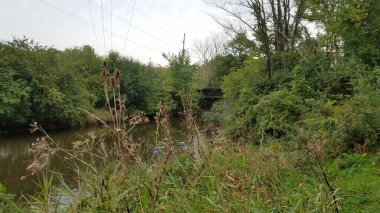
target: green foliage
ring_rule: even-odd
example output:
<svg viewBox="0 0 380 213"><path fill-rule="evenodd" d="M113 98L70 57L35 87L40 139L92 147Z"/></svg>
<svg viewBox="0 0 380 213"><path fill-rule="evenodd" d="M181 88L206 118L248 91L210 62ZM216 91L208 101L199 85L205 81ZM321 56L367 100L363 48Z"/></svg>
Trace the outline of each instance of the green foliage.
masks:
<svg viewBox="0 0 380 213"><path fill-rule="evenodd" d="M7 119L1 126L18 125L28 125L33 119L48 127L73 125L83 114L77 110L78 106L85 108L90 109L94 106L95 96L94 79L94 70L99 64L99 60L91 47L86 47L66 50L62 52L56 50L52 48L42 47L27 39L19 40L16 39L10 42L0 44L2 50L0 55L1 67L2 91L7 91L1 95L2 103L1 117Z"/></svg>
<svg viewBox="0 0 380 213"><path fill-rule="evenodd" d="M6 188L1 184L0 185L0 212L7 213L18 213L25 212L25 209L22 208L21 205L16 203L14 199L14 195L12 195L6 192Z"/></svg>
<svg viewBox="0 0 380 213"><path fill-rule="evenodd" d="M234 58L230 55L226 55L228 56L216 56L210 63L213 65L213 69L215 69L214 84L216 86L220 86L224 77L228 75L234 67Z"/></svg>
<svg viewBox="0 0 380 213"><path fill-rule="evenodd" d="M268 134L277 138L288 133L293 129L292 125L296 122L301 113L302 100L288 91L281 90L270 93L273 84L268 80L263 72L263 68L261 60L255 58L246 61L246 66L236 71L225 77L222 87L225 98L233 103L233 108L235 115L231 121L233 125L229 125L228 131L234 138L238 138L250 133L256 140L263 137Z"/></svg>
<svg viewBox="0 0 380 213"><path fill-rule="evenodd" d="M167 95L164 100L168 102L171 109L175 109L177 113L182 111L181 99L181 95L183 95L191 97L193 106L191 107L197 108L201 93L200 95L196 90L199 85L194 82L195 77L196 65L192 64L190 58L188 51L183 50L176 55L174 54L163 54L163 57L168 61L169 65L167 70L170 74L170 82L166 88L171 96L170 99Z"/></svg>
<svg viewBox="0 0 380 213"><path fill-rule="evenodd" d="M225 45L227 46L227 50L228 56L234 58L233 63L234 67L239 68L240 68L242 64L243 66L245 59L246 61L252 51L256 51L258 49L257 44L253 41L247 38L247 37L246 33L238 33Z"/></svg>
<svg viewBox="0 0 380 213"><path fill-rule="evenodd" d="M292 71L292 80L290 83L292 89L295 93L303 98L328 99L336 101L341 101L345 100L353 95L355 82L366 73L365 67L354 58L345 58L339 63L332 67L332 62L327 55L318 55L310 54L303 58Z"/></svg>
<svg viewBox="0 0 380 213"><path fill-rule="evenodd" d="M170 54L164 54L165 59L169 62L169 68L172 75L172 80L173 91L176 95L180 92L187 94L189 94L192 90L192 80L195 69L195 67L191 64L190 57L189 53L187 51L183 50L182 52L178 53L178 55Z"/></svg>
<svg viewBox="0 0 380 213"><path fill-rule="evenodd" d="M121 94L125 97L122 97L125 101L126 106L129 112L132 113L141 111L146 112L148 105L148 101L150 98L151 93L152 95L153 86L155 86L152 81L155 78L153 69L148 69L148 67L139 62L129 58L122 57L119 53L115 52L111 52L108 56L107 61L109 65L112 74L118 68L121 72Z"/></svg>
<svg viewBox="0 0 380 213"><path fill-rule="evenodd" d="M245 211L264 212L307 212L332 211L331 198L327 192L328 188L323 185L303 157L299 151L281 152L282 146L276 145L257 147L249 145L237 145L231 146L223 143L223 146L210 150L200 168L195 167L189 155L182 153L171 159L165 167L165 172L161 173L159 156L151 161L155 163L147 169L143 167L133 166L126 170L117 170L117 174L112 175L116 162L108 162L107 167L96 175L89 171L81 173L88 184L81 182L75 191L62 181L60 189L53 190L51 179L45 176L40 185L42 192L29 199L31 206L37 211L88 212L138 211L142 209L146 211L182 212L186 211L207 212L228 211L247 212ZM379 193L376 187L379 183L379 156L346 155L327 164L327 176L337 176L336 187L341 188L335 193L339 200L339 210L345 211L349 210L375 212L379 205L378 201ZM97 184L100 178L102 183Z"/></svg>
<svg viewBox="0 0 380 213"><path fill-rule="evenodd" d="M291 132L292 132L296 125L296 123L299 119L303 108L302 101L299 97L294 95L288 91L284 90L279 90L272 93L268 95L263 97L253 108L251 112L255 121L255 126L258 130L258 134L268 133L274 137L278 138Z"/></svg>
<svg viewBox="0 0 380 213"><path fill-rule="evenodd" d="M377 0L359 1L349 0L345 0L346 4L344 8L341 12L340 17L342 25L341 28L341 35L345 42L344 47L349 54L355 55L361 58L364 63L374 65L379 65L380 61L380 45L379 41L380 37L380 5Z"/></svg>
<svg viewBox="0 0 380 213"><path fill-rule="evenodd" d="M270 82L267 81L265 75L262 71L263 64L261 60L257 59L246 60L246 66L232 73L225 77L221 87L223 91L225 98L234 102L242 102L240 103L246 102L251 98L255 103L255 96L260 94L264 94L269 91L270 86Z"/></svg>
<svg viewBox="0 0 380 213"><path fill-rule="evenodd" d="M89 46L67 49L62 51L49 47L40 46L32 41L24 38L0 43L0 89L5 92L0 93L0 127L9 129L15 127L28 126L33 120L38 122L48 129L53 128L70 127L85 119L86 115L78 107L91 111L104 106L104 94L100 73L103 59L96 54L93 48ZM182 91L188 93L193 90L193 72L195 67L190 64L190 59L187 53L176 56L168 57L169 63L169 68L152 66L151 64L145 65L131 58L126 58L115 52L110 52L106 59L112 74L117 69L121 70L121 97L125 103L129 114L140 112L154 115L159 101L167 101L173 110L180 100L174 101L175 95Z"/></svg>
<svg viewBox="0 0 380 213"><path fill-rule="evenodd" d="M30 95L29 94L31 89L21 80L13 80L13 78L7 70L1 68L0 73L0 90L3 91L0 95L0 117L3 118L0 124L0 126L4 126L5 122L12 124L12 125L26 123L26 117L31 113L29 108L30 104L29 99Z"/></svg>
<svg viewBox="0 0 380 213"><path fill-rule="evenodd" d="M338 113L337 129L342 135L341 142L348 148L354 149L357 144L365 145L366 150L372 150L380 145L380 90L376 90L378 91L369 92L366 94L361 94L356 96L351 100L341 107Z"/></svg>
<svg viewBox="0 0 380 213"><path fill-rule="evenodd" d="M337 152L349 152L350 150L363 151L375 150L379 145L380 120L379 97L380 98L378 80L379 73L377 69L365 72L365 75L360 76L353 80L350 85L353 89L352 97L348 96L340 104L335 100L329 100L326 104L323 99L318 100L312 99L307 99L306 104L308 111L304 114L301 129L308 132L309 138L306 140L311 140L314 136L318 137L323 135L323 140L329 140L330 151Z"/></svg>
<svg viewBox="0 0 380 213"><path fill-rule="evenodd" d="M228 75L230 73L236 68L235 60L234 56L230 55L218 55L211 59L212 60L206 62L196 70L197 74L196 79L201 85L200 84L201 87L214 88L220 87L224 77Z"/></svg>
<svg viewBox="0 0 380 213"><path fill-rule="evenodd" d="M289 134L293 133L297 126L296 124L299 120L303 109L302 100L288 91L284 90L280 90L271 93L263 97L255 104L250 104L246 105L238 111L237 117L233 120L233 124L229 130L229 133L235 138L243 137L248 135L254 138L253 143L263 142L269 138L280 138L284 136L289 136Z"/></svg>
<svg viewBox="0 0 380 213"><path fill-rule="evenodd" d="M351 155L344 155L340 158L336 159L329 167L329 173L337 175L337 187L341 188L340 195L344 198L341 205L344 212L377 212L379 208L380 193L377 186L380 185L380 159L379 155L365 155L353 154Z"/></svg>

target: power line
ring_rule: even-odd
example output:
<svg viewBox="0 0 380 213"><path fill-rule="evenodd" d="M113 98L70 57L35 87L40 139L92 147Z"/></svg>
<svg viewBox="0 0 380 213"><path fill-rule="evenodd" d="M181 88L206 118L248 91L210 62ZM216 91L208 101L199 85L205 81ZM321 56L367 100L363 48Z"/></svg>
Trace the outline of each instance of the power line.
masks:
<svg viewBox="0 0 380 213"><path fill-rule="evenodd" d="M148 47L135 41L134 41L123 36L110 31L106 29L101 27L102 26L95 25L96 28L100 29L104 29L104 33L105 32L112 34L114 36L124 40L125 39L126 39L130 42L136 45L152 51L160 54L163 52L158 50ZM71 16L87 24L92 25L92 23L72 13L65 10L50 3L44 0L37 0L49 6L66 14L67 15Z"/></svg>
<svg viewBox="0 0 380 213"><path fill-rule="evenodd" d="M172 33L163 27L155 21L149 16L144 13L136 8L135 9L136 11L148 19L154 24L158 27L163 31L164 31L169 35L176 39L177 39L177 36L176 36ZM129 2L125 1L130 7L132 5ZM155 12L158 14L162 17L163 17L162 15L158 13L158 11Z"/></svg>
<svg viewBox="0 0 380 213"><path fill-rule="evenodd" d="M123 51L121 52L124 52L127 44L127 40L129 35L130 29L132 22L134 11L136 3L137 0L134 0L134 3L132 9L130 20L127 32L126 39L123 46Z"/></svg>
<svg viewBox="0 0 380 213"><path fill-rule="evenodd" d="M104 50L104 52L106 52L105 36L104 22L103 7L103 0L101 0L101 11L102 21L103 35Z"/></svg>
<svg viewBox="0 0 380 213"><path fill-rule="evenodd" d="M166 20L167 21L172 19L167 16L168 15L163 15L162 13L155 9L153 8L157 5L155 4L151 4L153 3L148 0L143 0L146 2L151 2L147 4L149 4L149 5L155 13L159 15L161 18Z"/></svg>
<svg viewBox="0 0 380 213"><path fill-rule="evenodd" d="M167 45L173 46L177 46L176 45L169 43L148 32L133 24L131 19L132 19L134 12L136 9L136 7L132 5L132 8L133 10L130 18L129 21L127 21L124 19L116 15L114 15L112 16L127 24L128 26L128 30L131 26L132 27L145 34L152 38L157 40ZM92 0L94 5L101 7L101 6L97 4ZM103 10L104 12L111 13L110 11L104 10Z"/></svg>
<svg viewBox="0 0 380 213"><path fill-rule="evenodd" d="M93 13L90 0L88 0L90 10L92 23L93 25L94 34L97 47L99 50L99 44L96 32L94 19L93 14Z"/></svg>

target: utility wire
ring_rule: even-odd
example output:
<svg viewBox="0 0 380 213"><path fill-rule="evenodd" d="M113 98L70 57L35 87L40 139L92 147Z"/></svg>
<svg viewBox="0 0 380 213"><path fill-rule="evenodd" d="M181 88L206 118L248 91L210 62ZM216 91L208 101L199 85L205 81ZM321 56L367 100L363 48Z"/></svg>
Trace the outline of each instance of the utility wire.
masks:
<svg viewBox="0 0 380 213"><path fill-rule="evenodd" d="M142 15L148 19L159 28L163 31L164 31L169 35L176 39L177 39L177 36L171 32L167 30L167 29L163 27L159 24L153 19L149 16L144 13L136 8L133 10L135 10ZM130 7L131 5L128 1L125 1ZM162 18L163 16L159 14ZM157 10L156 13L158 14Z"/></svg>
<svg viewBox="0 0 380 213"><path fill-rule="evenodd" d="M95 25L96 28L100 29L104 29L104 31L113 35L114 36L124 40L126 39L130 42L136 45L160 54L163 52L158 50L157 50L134 41L123 36L110 31L106 29L101 27L102 26ZM44 0L37 0L51 7L77 19L87 24L92 25L92 23L72 13L65 10L50 3Z"/></svg>
<svg viewBox="0 0 380 213"><path fill-rule="evenodd" d="M104 21L103 6L103 2L102 4L103 0L101 0L101 11L102 21L103 35L104 50L105 53L106 51L105 36Z"/></svg>
<svg viewBox="0 0 380 213"><path fill-rule="evenodd" d="M155 14L156 13L162 18L167 20L171 20L166 16L165 16L162 14L157 10L156 10L152 8L156 5L154 4L153 4L149 1L148 0L144 0L144 2L145 2L150 5L148 6L151 7L154 12L155 10ZM148 3L149 2L151 3Z"/></svg>
<svg viewBox="0 0 380 213"><path fill-rule="evenodd" d="M92 1L88 0L90 10L91 18L92 21L94 34L97 47L98 50L99 48L99 44L96 32L95 24L93 14L91 3L91 2Z"/></svg>
<svg viewBox="0 0 380 213"><path fill-rule="evenodd" d="M133 4L132 7L133 10L130 18L129 21L127 21L119 16L115 15L112 16L127 24L128 26L128 30L131 26L132 27L145 34L150 37L159 41L167 45L172 46L178 46L163 40L152 34L133 24L131 19L132 19L134 12L135 10L136 12L136 7L133 7ZM92 0L94 5L98 6L100 9L100 5L97 4ZM110 11L104 10L104 12L111 13Z"/></svg>
<svg viewBox="0 0 380 213"><path fill-rule="evenodd" d="M121 52L124 52L126 48L127 43L130 30L130 29L132 22L134 12L136 3L137 0L134 0L134 3L132 9L130 20L127 32L126 38L123 46L123 51Z"/></svg>

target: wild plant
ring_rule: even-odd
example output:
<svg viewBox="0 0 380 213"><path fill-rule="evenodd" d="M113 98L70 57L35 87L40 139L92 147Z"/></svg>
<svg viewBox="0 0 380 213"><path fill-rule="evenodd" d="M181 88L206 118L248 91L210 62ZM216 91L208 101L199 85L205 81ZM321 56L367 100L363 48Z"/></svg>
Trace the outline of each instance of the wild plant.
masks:
<svg viewBox="0 0 380 213"><path fill-rule="evenodd" d="M200 133L198 127L194 118L192 99L192 95L191 93L187 96L182 93L180 93L182 108L183 106L183 111L184 121L185 127L190 134L189 135L187 140L188 148L189 153L192 155L195 163L198 164L201 162L201 152L200 137Z"/></svg>

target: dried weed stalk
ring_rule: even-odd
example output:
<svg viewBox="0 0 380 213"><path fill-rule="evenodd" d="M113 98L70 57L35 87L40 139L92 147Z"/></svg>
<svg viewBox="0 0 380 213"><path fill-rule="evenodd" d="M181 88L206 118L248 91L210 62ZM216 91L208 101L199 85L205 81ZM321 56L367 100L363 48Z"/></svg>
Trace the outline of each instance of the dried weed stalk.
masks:
<svg viewBox="0 0 380 213"><path fill-rule="evenodd" d="M201 161L200 138L200 134L196 123L193 115L192 100L192 95L191 93L187 96L182 93L180 93L181 101L183 109L184 122L186 129L190 132L189 136L187 140L189 151L193 158L196 164L199 164Z"/></svg>

